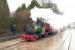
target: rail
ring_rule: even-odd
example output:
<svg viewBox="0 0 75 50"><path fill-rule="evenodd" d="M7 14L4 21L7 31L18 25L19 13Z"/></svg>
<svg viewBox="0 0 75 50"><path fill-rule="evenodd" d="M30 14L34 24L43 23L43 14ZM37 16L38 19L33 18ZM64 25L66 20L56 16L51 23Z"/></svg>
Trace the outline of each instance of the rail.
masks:
<svg viewBox="0 0 75 50"><path fill-rule="evenodd" d="M19 44L18 44L26 42L26 41L21 41L21 42L12 45L1 48L0 48L0 50L6 49L6 48L12 47ZM26 44L28 44L27 42ZM17 47L17 46L16 46ZM15 47L14 47L15 48Z"/></svg>
<svg viewBox="0 0 75 50"><path fill-rule="evenodd" d="M20 37L20 35L9 35L1 37L0 38L0 42L6 41L9 40L15 39Z"/></svg>

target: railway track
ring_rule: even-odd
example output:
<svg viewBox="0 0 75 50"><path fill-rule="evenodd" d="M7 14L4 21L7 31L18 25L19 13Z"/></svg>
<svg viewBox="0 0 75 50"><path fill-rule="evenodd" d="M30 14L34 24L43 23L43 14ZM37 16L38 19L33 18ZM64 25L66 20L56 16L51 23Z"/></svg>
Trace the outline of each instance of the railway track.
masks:
<svg viewBox="0 0 75 50"><path fill-rule="evenodd" d="M5 50L3 49L9 48L15 46L18 47L16 45L26 42L25 44L28 44L30 42L22 41L21 42L8 46L1 48L0 49L1 50ZM14 47L14 48L15 48L16 47ZM11 49L10 48L10 50L11 50Z"/></svg>
<svg viewBox="0 0 75 50"><path fill-rule="evenodd" d="M8 50L11 50L19 46L16 46L22 43L27 44L31 43L27 41L21 41L21 42L8 46L1 48L0 49L1 50L3 50L7 48L11 48ZM43 38L42 37L42 39L43 39ZM15 46L15 47L14 48L14 46ZM12 49L12 47L13 47L13 48Z"/></svg>
<svg viewBox="0 0 75 50"><path fill-rule="evenodd" d="M0 50L4 50L8 49L9 50L14 50L12 49L19 47L17 46L21 46L19 45L24 43L25 44L29 44L30 42L25 41L21 41L21 42L8 46L1 48L0 49ZM69 35L68 34L61 45L61 47L64 42L65 42Z"/></svg>
<svg viewBox="0 0 75 50"><path fill-rule="evenodd" d="M0 38L0 42L8 41L9 40L16 39L20 37L20 35L9 35L1 37Z"/></svg>

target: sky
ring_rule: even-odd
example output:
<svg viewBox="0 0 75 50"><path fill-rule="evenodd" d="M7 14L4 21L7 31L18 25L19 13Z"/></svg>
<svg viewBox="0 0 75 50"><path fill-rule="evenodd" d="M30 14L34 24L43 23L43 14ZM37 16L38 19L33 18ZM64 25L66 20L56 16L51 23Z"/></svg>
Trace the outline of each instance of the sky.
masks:
<svg viewBox="0 0 75 50"><path fill-rule="evenodd" d="M54 28L58 28L62 27L62 26L72 22L75 22L75 2L74 4L75 1L73 0L51 0L58 5L59 10L64 12L64 14L62 15L58 15L52 12L52 10L48 9L42 9L44 8L40 9L35 7L35 8L31 10L31 16L34 21L35 21L37 17L42 17L48 20L48 21ZM7 0L9 5L10 12L13 12L14 11L20 6L24 3L25 3L27 7L31 2L33 0Z"/></svg>
<svg viewBox="0 0 75 50"><path fill-rule="evenodd" d="M24 3L25 3L27 7L31 2L33 0L7 0L9 6L10 12L13 12L14 11L20 6Z"/></svg>

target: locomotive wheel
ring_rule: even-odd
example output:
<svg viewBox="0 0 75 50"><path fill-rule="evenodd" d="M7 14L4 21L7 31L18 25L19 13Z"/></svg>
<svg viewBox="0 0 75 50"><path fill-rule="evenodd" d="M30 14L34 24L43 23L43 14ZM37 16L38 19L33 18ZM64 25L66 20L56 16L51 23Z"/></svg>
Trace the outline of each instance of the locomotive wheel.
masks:
<svg viewBox="0 0 75 50"><path fill-rule="evenodd" d="M38 37L41 38L41 35Z"/></svg>
<svg viewBox="0 0 75 50"><path fill-rule="evenodd" d="M49 35L44 35L44 37L47 37Z"/></svg>
<svg viewBox="0 0 75 50"><path fill-rule="evenodd" d="M48 33L44 34L44 37L47 37L48 35Z"/></svg>
<svg viewBox="0 0 75 50"><path fill-rule="evenodd" d="M33 41L36 41L38 38L35 36Z"/></svg>

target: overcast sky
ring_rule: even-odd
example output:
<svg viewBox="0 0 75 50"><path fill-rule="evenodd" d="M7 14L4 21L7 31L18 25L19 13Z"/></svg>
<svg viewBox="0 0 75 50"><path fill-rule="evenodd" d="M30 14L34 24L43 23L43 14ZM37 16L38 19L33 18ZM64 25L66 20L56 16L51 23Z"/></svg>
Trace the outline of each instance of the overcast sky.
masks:
<svg viewBox="0 0 75 50"><path fill-rule="evenodd" d="M13 12L14 11L20 6L24 3L25 3L27 7L31 2L33 0L7 0L9 5L10 11Z"/></svg>
<svg viewBox="0 0 75 50"><path fill-rule="evenodd" d="M31 16L35 21L36 17L40 16L44 18L49 19L49 23L50 21L54 26L55 27L61 27L63 25L71 22L75 22L75 0L52 0L53 2L57 4L59 9L65 13L62 15L58 15L54 13L49 9L43 9L35 8L31 10ZM31 2L31 0L8 0L9 7L11 12L15 11L18 7L24 3L25 3L27 7Z"/></svg>

